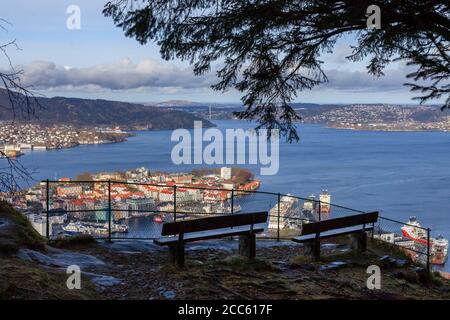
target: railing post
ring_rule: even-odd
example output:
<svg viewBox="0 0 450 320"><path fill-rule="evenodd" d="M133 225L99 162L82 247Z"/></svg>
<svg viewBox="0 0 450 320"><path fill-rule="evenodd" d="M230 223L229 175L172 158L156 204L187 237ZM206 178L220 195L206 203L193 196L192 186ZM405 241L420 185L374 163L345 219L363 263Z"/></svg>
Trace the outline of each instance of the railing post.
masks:
<svg viewBox="0 0 450 320"><path fill-rule="evenodd" d="M321 202L319 199L318 204L318 220L321 221Z"/></svg>
<svg viewBox="0 0 450 320"><path fill-rule="evenodd" d="M231 191L231 214L234 214L234 187Z"/></svg>
<svg viewBox="0 0 450 320"><path fill-rule="evenodd" d="M280 241L280 193L278 193L277 206L278 211L277 222L277 241Z"/></svg>
<svg viewBox="0 0 450 320"><path fill-rule="evenodd" d="M177 196L177 187L178 186L174 185L174 195L173 193L174 198L173 200L174 206L173 213L174 211L173 219L175 223L176 220L176 214L177 210L176 212Z"/></svg>
<svg viewBox="0 0 450 320"><path fill-rule="evenodd" d="M372 230L371 239L373 240L374 239L375 227L375 222L373 222L372 225Z"/></svg>
<svg viewBox="0 0 450 320"><path fill-rule="evenodd" d="M111 181L109 178L108 183L108 241L111 242L111 236L112 232L111 227L111 213L112 209L111 204Z"/></svg>
<svg viewBox="0 0 450 320"><path fill-rule="evenodd" d="M232 188L231 193L231 214L234 214L234 188ZM232 237L231 235L230 240L233 240L233 236Z"/></svg>
<svg viewBox="0 0 450 320"><path fill-rule="evenodd" d="M49 193L50 195L49 186L49 179L47 179L46 182L46 237L49 241L50 237L50 233L49 228L50 228L49 217L49 210L50 204Z"/></svg>
<svg viewBox="0 0 450 320"><path fill-rule="evenodd" d="M430 246L431 246L430 239L430 228L427 228L427 271L429 275L431 271L431 260L430 262L431 257L431 253Z"/></svg>

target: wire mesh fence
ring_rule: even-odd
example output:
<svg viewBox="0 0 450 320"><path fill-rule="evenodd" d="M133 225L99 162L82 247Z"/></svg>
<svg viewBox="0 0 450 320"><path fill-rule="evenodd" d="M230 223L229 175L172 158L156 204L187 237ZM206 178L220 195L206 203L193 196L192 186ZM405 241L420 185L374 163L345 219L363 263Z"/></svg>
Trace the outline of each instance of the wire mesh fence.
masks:
<svg viewBox="0 0 450 320"><path fill-rule="evenodd" d="M433 253L433 243L430 235L431 231L430 229L419 226L415 221L414 216L410 219L409 223L405 223L384 217L380 217L374 227L373 238L395 246L398 248L412 260L419 264L425 265L429 270L432 259L437 258Z"/></svg>
<svg viewBox="0 0 450 320"><path fill-rule="evenodd" d="M133 183L107 180L109 181L46 181L42 183L47 198L43 214L47 213L48 237L52 238L79 233L86 233L98 238L154 239L160 236L162 223L166 222L200 218L213 215L246 213L250 212L267 211L269 215L267 231L259 235L260 238L283 239L298 235L303 224L336 217L360 213L361 211L350 209L319 200L312 196L308 198L297 197L292 195L248 190L225 189L168 184Z"/></svg>
<svg viewBox="0 0 450 320"><path fill-rule="evenodd" d="M277 239L289 239L300 234L303 224L357 214L365 212L323 201L326 197L318 199L313 196L306 198L285 194L247 190L224 189L199 186L168 184L134 183L118 181L47 181L41 184L46 195L46 202L43 206L46 217L46 232L49 239L78 234L88 234L98 239L154 239L160 236L163 223L210 216L265 211L270 214L264 233L258 234L258 238ZM398 246L415 261L429 265L432 254L430 230L419 226L405 224L391 219L380 217L374 228L373 238Z"/></svg>

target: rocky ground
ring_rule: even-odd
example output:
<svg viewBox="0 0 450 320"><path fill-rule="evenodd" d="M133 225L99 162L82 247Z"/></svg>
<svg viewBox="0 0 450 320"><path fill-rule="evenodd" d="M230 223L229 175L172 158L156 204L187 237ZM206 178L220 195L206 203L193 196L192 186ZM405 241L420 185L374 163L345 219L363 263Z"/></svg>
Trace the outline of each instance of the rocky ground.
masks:
<svg viewBox="0 0 450 320"><path fill-rule="evenodd" d="M395 258L395 254L385 256L373 249L362 255L349 251L348 244L324 244L323 249L325 256L321 262L312 262L302 254L303 249L296 244L262 241L258 245L258 258L252 261L237 256L237 241L219 240L189 246L187 253L187 266L181 270L169 264L167 251L155 246L150 242L136 241L116 242L111 244L102 242L73 246L70 250L48 247L47 252L43 253L28 249L21 249L15 258L18 263L38 266L51 282L60 283L60 296L49 296L45 298L118 299L319 299L450 299L450 283L436 278L426 282L408 261L401 258ZM64 271L71 264L79 265L84 276L81 290L69 290L64 287L67 276ZM381 290L368 290L366 284L368 275L365 269L372 264L377 264L382 268ZM29 298L26 291L16 285L12 298ZM0 274L0 283L4 283L5 269ZM19 270L8 270L14 274ZM10 286L6 293L13 291Z"/></svg>
<svg viewBox="0 0 450 320"><path fill-rule="evenodd" d="M109 262L107 267L100 270L117 279L120 279L120 283L106 287L99 296L108 299L302 299L450 299L450 283L434 279L425 284L419 273L402 258L394 258L395 254L387 256L378 249L373 249L362 255L351 252L347 244L324 244L325 258L319 263L312 262L302 254L303 249L297 244L269 242L258 243L258 259L249 261L236 255L236 241L225 240L206 243L191 246L187 253L187 266L183 271L169 265L167 252L155 248L149 243L136 244L132 243L100 244L78 251L86 254L93 255ZM367 290L367 266L377 264L382 268L381 290ZM96 272L88 268L87 271Z"/></svg>
<svg viewBox="0 0 450 320"><path fill-rule="evenodd" d="M78 239L74 241L62 241L44 246L39 242L18 240L10 241L6 234L12 230L11 219L0 218L0 298L7 299L219 299L450 299L450 282L435 275L427 278L422 270L410 264L401 253L378 243L372 243L369 250L363 254L352 251L350 241L344 237L322 245L323 259L319 262L312 262L305 254L302 246L289 241L281 242L263 240L257 241L257 259L250 261L237 255L237 241L227 239L187 245L186 268L180 269L170 265L166 248L159 247L148 241L137 241L95 242L89 239ZM66 285L66 266L77 264L82 272L81 290L69 290ZM368 290L366 283L368 276L366 272L368 266L374 264L381 267L381 290Z"/></svg>

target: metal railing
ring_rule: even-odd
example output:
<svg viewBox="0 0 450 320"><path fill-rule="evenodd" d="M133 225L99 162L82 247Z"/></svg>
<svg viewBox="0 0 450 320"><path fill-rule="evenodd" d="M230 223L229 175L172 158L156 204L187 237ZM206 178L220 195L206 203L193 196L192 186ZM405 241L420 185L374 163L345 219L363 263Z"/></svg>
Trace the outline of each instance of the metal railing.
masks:
<svg viewBox="0 0 450 320"><path fill-rule="evenodd" d="M41 183L45 188L46 199L44 211L46 218L46 235L49 240L72 233L77 234L87 233L98 239L116 240L125 239L154 239L160 236L162 222L190 219L219 214L236 214L243 212L269 211L268 231L258 236L259 239L287 240L301 233L301 224L365 212L322 201L313 197L305 198L287 194L250 190L215 188L187 185L144 183L108 180L96 181L54 181L46 180ZM417 227L425 232L428 246L413 242L402 235L401 228L407 224L384 217L380 217L372 233L372 237L397 246L410 255L415 254L412 258L425 264L430 270L431 247L430 229Z"/></svg>
<svg viewBox="0 0 450 320"><path fill-rule="evenodd" d="M394 245L408 255L410 259L420 264L425 265L428 271L431 271L432 248L431 229L398 221L387 217L379 217L378 222L374 226L374 230L372 237ZM418 234L414 235L408 234L406 227L413 232ZM414 237L417 240L413 240Z"/></svg>

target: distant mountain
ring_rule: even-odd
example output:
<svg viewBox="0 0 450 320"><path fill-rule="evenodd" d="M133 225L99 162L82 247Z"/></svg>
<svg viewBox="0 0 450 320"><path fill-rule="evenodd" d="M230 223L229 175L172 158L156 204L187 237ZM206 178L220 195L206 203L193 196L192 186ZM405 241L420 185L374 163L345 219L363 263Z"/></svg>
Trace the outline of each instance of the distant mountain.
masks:
<svg viewBox="0 0 450 320"><path fill-rule="evenodd" d="M147 127L152 130L161 130L181 128L193 128L193 121L202 120L204 127L215 126L210 122L197 115L178 110L174 110L139 104L97 99L98 100L58 97L53 98L38 98L39 103L44 108L36 110L36 115L30 117L26 114L16 113L15 117L16 121L25 121L38 122L42 124L47 124L62 123L80 126L99 126L103 125L110 126L116 125L128 128L142 128ZM5 90L0 89L0 120L12 120L14 115L10 107L9 99Z"/></svg>
<svg viewBox="0 0 450 320"><path fill-rule="evenodd" d="M164 101L156 103L145 103L145 105L153 105L158 107L177 108L205 108L213 107L218 108L238 108L242 106L240 103L219 103L197 102L186 100L166 100L168 101Z"/></svg>
<svg viewBox="0 0 450 320"><path fill-rule="evenodd" d="M167 100L169 101L165 101L154 104L155 106L160 107L186 107L202 105L206 105L207 104L201 103L201 104L186 100Z"/></svg>
<svg viewBox="0 0 450 320"><path fill-rule="evenodd" d="M291 105L296 112L302 117L302 122L309 123L318 123L353 122L369 123L382 122L390 123L402 121L431 122L438 122L450 115L450 111L441 111L439 106L400 105L396 104L325 104L303 103L292 103ZM173 110L185 111L197 116L219 120L231 119L235 118L233 112L244 110L244 107L237 104L224 106L219 104L208 106L204 106L197 104L186 106L175 106L167 107Z"/></svg>

